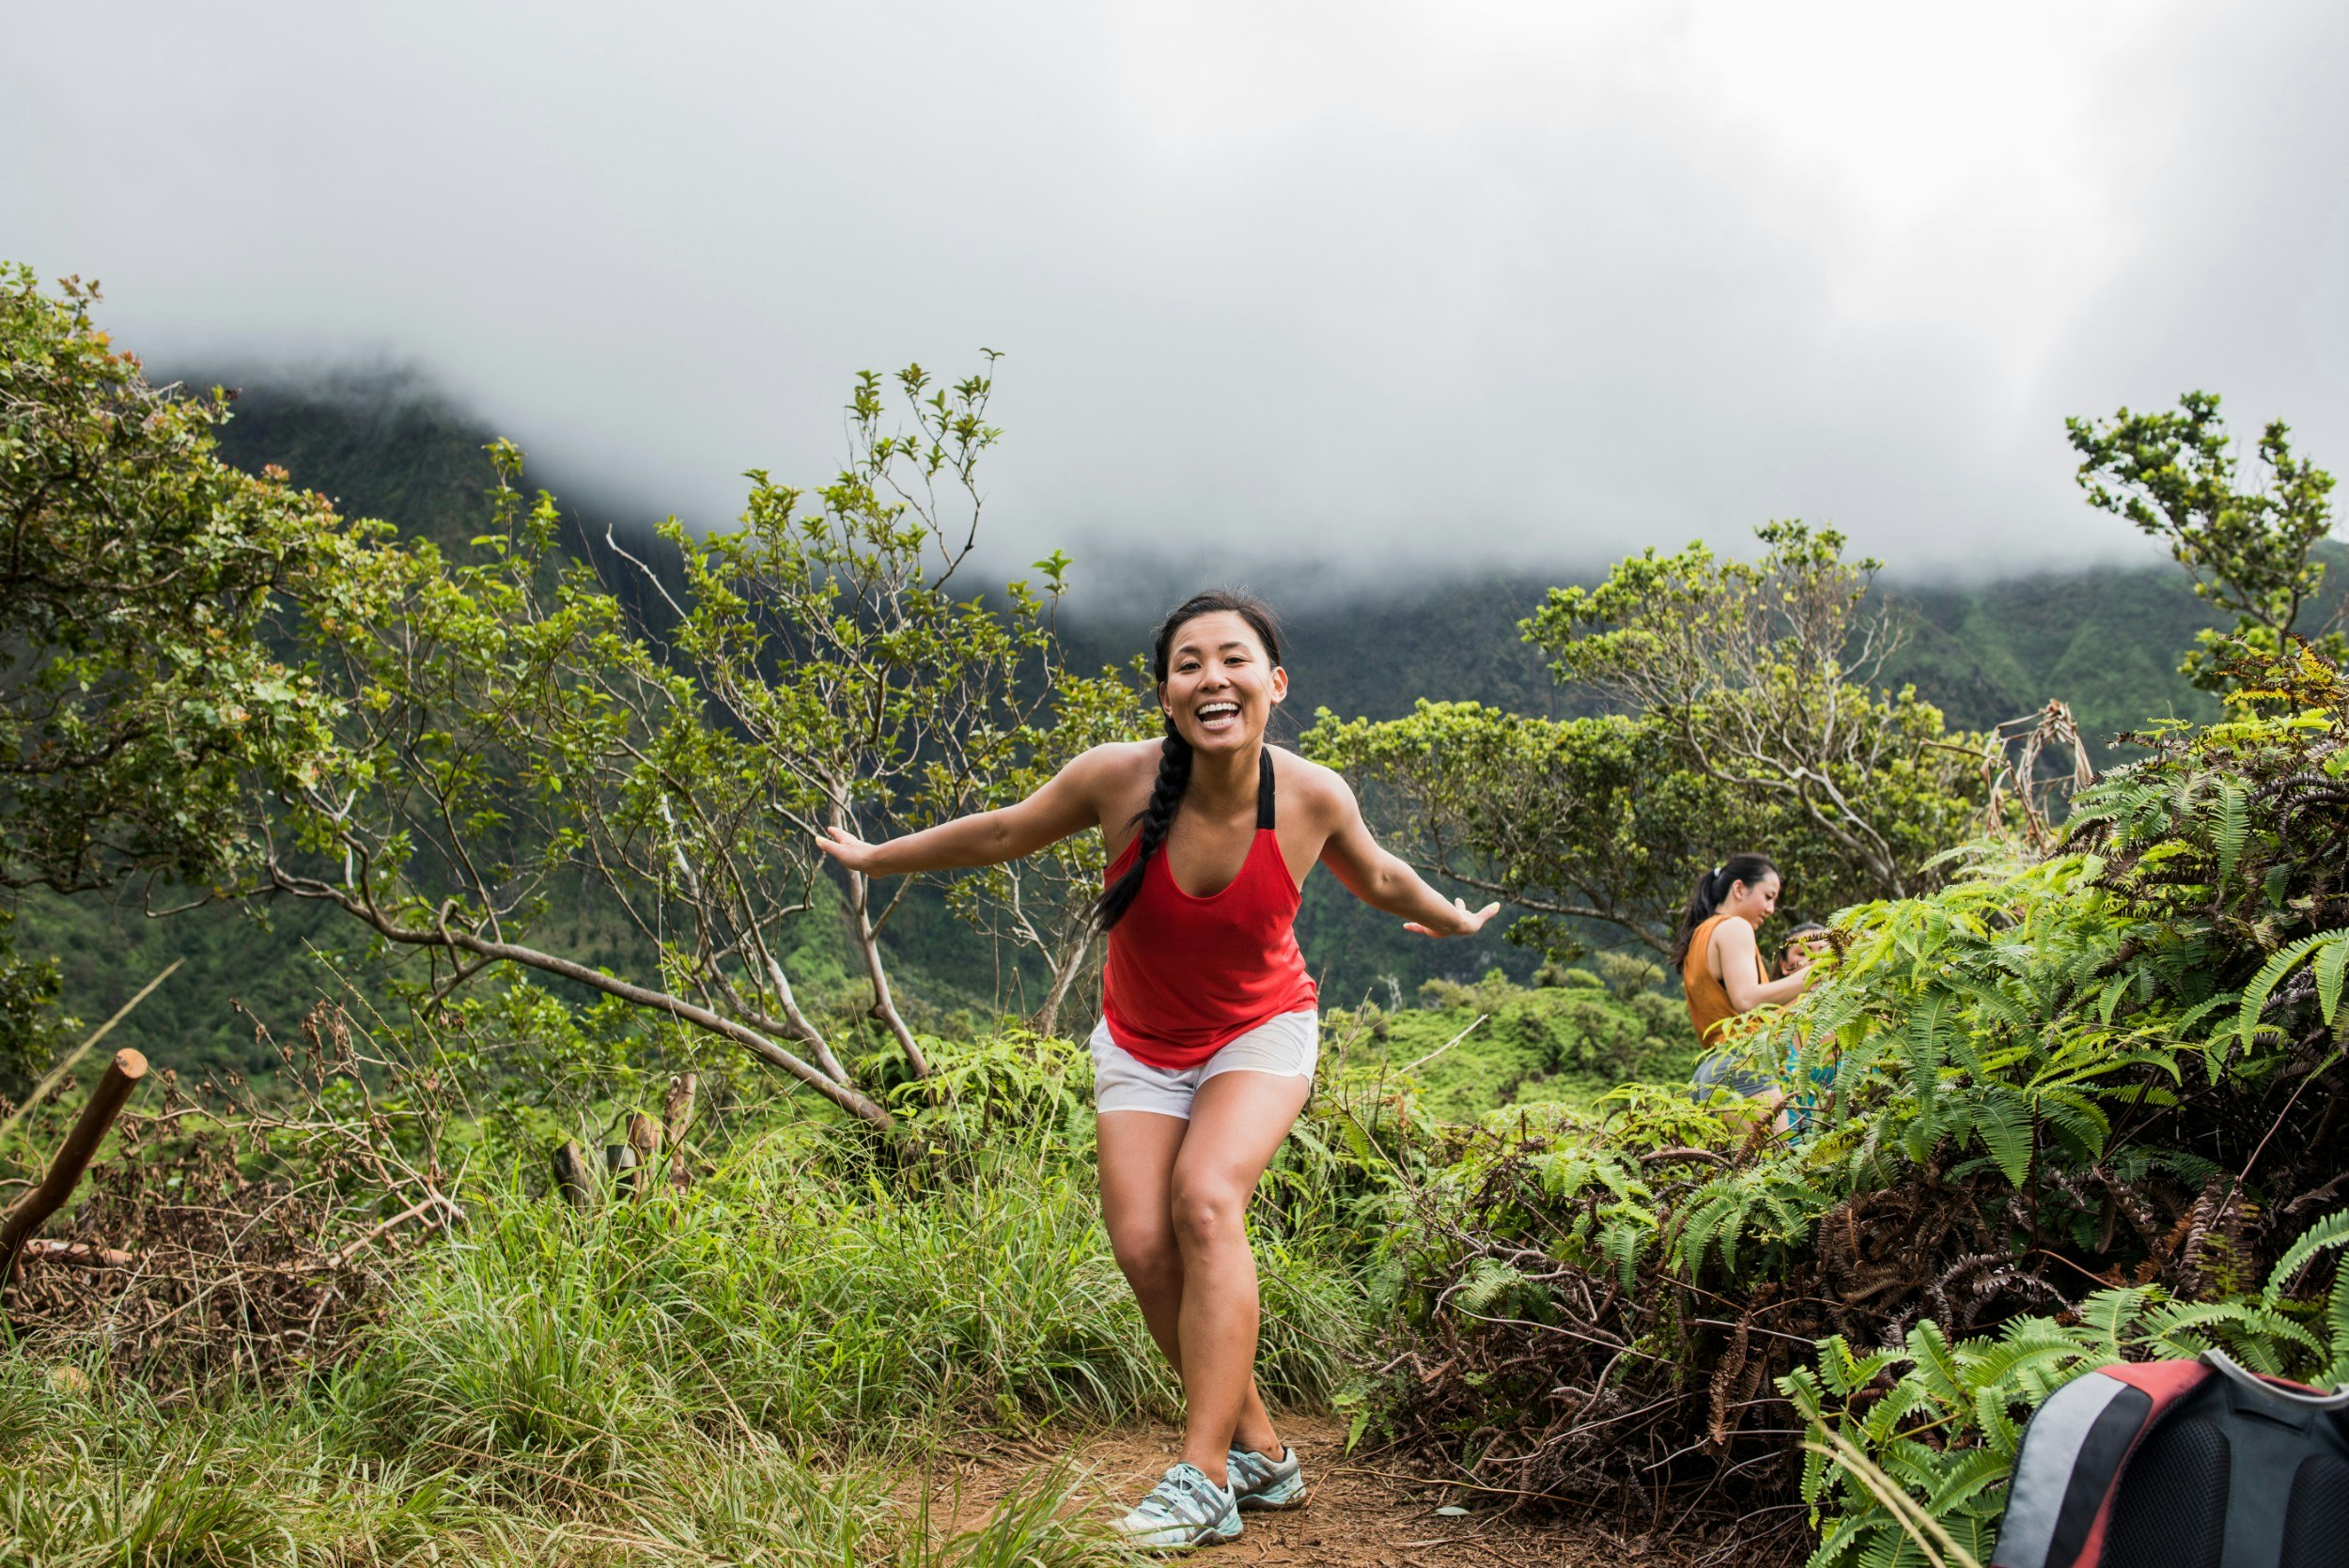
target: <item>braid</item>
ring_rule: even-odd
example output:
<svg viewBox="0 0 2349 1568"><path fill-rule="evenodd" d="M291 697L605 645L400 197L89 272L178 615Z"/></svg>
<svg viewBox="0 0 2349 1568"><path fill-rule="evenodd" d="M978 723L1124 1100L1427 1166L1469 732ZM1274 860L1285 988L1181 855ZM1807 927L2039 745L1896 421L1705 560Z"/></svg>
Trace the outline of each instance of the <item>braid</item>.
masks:
<svg viewBox="0 0 2349 1568"><path fill-rule="evenodd" d="M1182 739L1169 718L1156 780L1147 803L1136 819L1141 825L1135 859L1122 877L1103 892L1093 911L1097 931L1106 932L1116 924L1138 895L1149 859L1162 847L1190 781L1193 753L1190 744Z"/></svg>

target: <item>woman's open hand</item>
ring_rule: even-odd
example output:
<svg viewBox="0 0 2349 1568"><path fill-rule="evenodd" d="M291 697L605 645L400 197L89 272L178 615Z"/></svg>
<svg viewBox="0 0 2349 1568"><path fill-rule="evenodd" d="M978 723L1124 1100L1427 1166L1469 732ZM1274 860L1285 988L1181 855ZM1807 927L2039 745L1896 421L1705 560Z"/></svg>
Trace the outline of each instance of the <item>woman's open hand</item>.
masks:
<svg viewBox="0 0 2349 1568"><path fill-rule="evenodd" d="M879 847L856 837L836 824L817 839L817 846L850 871L870 876Z"/></svg>
<svg viewBox="0 0 2349 1568"><path fill-rule="evenodd" d="M1470 910L1462 898L1455 897L1452 902L1455 917L1449 929L1439 930L1419 922L1406 922L1404 929L1431 939L1471 934L1479 930L1501 907L1497 901L1476 910Z"/></svg>

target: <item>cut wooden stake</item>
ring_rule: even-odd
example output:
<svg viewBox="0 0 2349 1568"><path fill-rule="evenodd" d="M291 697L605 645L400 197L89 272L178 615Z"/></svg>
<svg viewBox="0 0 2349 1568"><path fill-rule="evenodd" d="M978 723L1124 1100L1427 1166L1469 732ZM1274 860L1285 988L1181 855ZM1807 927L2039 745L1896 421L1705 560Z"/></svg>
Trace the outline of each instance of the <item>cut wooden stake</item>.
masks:
<svg viewBox="0 0 2349 1568"><path fill-rule="evenodd" d="M553 1175L558 1192L571 1206L584 1210L592 1205L594 1187L584 1156L575 1141L565 1141L552 1154Z"/></svg>
<svg viewBox="0 0 2349 1568"><path fill-rule="evenodd" d="M635 1156L636 1172L630 1180L632 1194L641 1199L651 1190L661 1141L661 1125L642 1111L630 1114L628 1130L628 1141Z"/></svg>
<svg viewBox="0 0 2349 1568"><path fill-rule="evenodd" d="M54 1088L70 1073L83 1058L153 991L186 961L182 958L176 960L158 973L50 1072L25 1099L0 1125L0 1141L4 1141L24 1116L44 1099Z"/></svg>
<svg viewBox="0 0 2349 1568"><path fill-rule="evenodd" d="M692 1119L698 1077L691 1071L676 1075L671 1080L664 1108L664 1133L667 1145L671 1151L668 1180L672 1189L682 1192L690 1187L692 1178L685 1149L685 1136Z"/></svg>
<svg viewBox="0 0 2349 1568"><path fill-rule="evenodd" d="M148 1072L148 1062L141 1052L126 1048L116 1053L39 1185L18 1200L0 1222L0 1288L8 1283L24 1244L70 1197L128 1097Z"/></svg>

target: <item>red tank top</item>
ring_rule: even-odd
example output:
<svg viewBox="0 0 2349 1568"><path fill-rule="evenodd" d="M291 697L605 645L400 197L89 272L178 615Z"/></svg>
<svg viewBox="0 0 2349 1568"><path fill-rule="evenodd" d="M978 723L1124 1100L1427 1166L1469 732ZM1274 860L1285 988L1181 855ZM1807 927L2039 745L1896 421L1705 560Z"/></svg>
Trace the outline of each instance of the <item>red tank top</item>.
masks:
<svg viewBox="0 0 2349 1568"><path fill-rule="evenodd" d="M1268 750L1261 754L1257 830L1237 878L1221 892L1203 897L1186 893L1173 877L1163 846L1147 862L1138 894L1108 937L1103 986L1104 1017L1112 1039L1135 1058L1154 1067L1177 1071L1198 1065L1234 1039L1282 1015L1315 1007L1318 998L1293 931L1300 893L1283 858L1276 832L1272 759ZM1139 833L1105 874L1108 883L1122 876L1140 850Z"/></svg>

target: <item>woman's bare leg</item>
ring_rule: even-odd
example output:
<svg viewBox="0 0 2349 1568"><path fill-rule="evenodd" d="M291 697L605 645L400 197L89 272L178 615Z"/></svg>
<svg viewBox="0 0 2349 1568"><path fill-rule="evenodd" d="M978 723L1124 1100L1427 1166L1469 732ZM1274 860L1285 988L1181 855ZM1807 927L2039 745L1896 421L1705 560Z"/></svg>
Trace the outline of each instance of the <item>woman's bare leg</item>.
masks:
<svg viewBox="0 0 2349 1568"><path fill-rule="evenodd" d="M1179 1374L1180 1358L1177 1326L1183 1289L1182 1264L1173 1227L1170 1192L1174 1167L1189 1124L1183 1118L1131 1110L1102 1112L1097 1117L1098 1169L1103 1219L1117 1263L1131 1286L1152 1337Z"/></svg>
<svg viewBox="0 0 2349 1568"><path fill-rule="evenodd" d="M1234 1445L1276 1454L1280 1445L1252 1376L1260 1325L1256 1265L1243 1227L1246 1206L1269 1161L1311 1094L1311 1079L1242 1070L1207 1079L1193 1099L1190 1125L1177 1151L1171 1177L1170 1207L1182 1280L1177 1332L1187 1409L1183 1458L1223 1483L1227 1450Z"/></svg>
<svg viewBox="0 0 2349 1568"><path fill-rule="evenodd" d="M1184 1375L1182 1323L1187 1276L1174 1219L1174 1172L1194 1123L1144 1110L1106 1111L1097 1119L1102 1210L1113 1252L1135 1295L1152 1336L1178 1375ZM1249 1375L1238 1418L1215 1445L1212 1466L1186 1452L1212 1479L1225 1481L1225 1449L1234 1445L1277 1455L1281 1444L1252 1377L1255 1327L1255 1283L1251 1255L1247 1275L1247 1348L1239 1364ZM1249 1192L1301 1105L1307 1079L1279 1079L1258 1073L1232 1073L1210 1079L1200 1093L1226 1079L1245 1078L1296 1083L1299 1093L1245 1186ZM1210 1105L1225 1100L1229 1092L1221 1092Z"/></svg>

